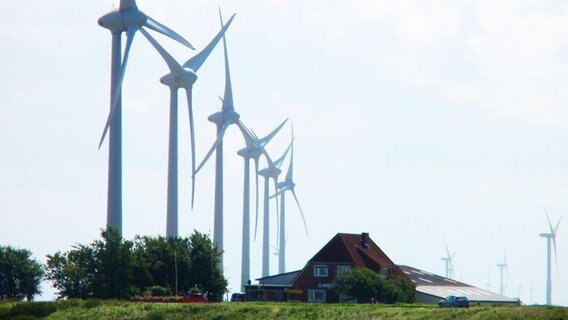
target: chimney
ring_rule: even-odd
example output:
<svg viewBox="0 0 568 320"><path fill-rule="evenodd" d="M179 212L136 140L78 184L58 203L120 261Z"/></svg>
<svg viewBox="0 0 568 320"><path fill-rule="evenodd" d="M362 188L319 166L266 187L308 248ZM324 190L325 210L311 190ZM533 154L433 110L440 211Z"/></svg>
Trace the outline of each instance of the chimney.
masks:
<svg viewBox="0 0 568 320"><path fill-rule="evenodd" d="M361 234L361 239L360 243L362 247L367 248L369 247L368 238L369 240L369 233L364 232L362 233Z"/></svg>

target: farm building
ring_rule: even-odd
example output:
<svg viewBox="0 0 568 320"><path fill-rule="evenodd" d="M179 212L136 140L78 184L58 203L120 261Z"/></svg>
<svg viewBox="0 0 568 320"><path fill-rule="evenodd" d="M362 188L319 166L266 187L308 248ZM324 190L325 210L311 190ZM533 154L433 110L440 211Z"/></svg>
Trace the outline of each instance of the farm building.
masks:
<svg viewBox="0 0 568 320"><path fill-rule="evenodd" d="M379 247L370 237L368 233L354 234L338 233L305 264L304 269L256 279L258 283L245 286L246 300L251 301L296 301L326 303L349 302L349 298L339 296L332 288L333 279L339 274L356 267L364 267L372 270L387 278L395 276L401 276L407 278L415 284L417 301L423 303L436 303L444 297L451 295L467 296L472 304L518 304L517 300L503 296L463 283L411 267L396 265Z"/></svg>
<svg viewBox="0 0 568 320"><path fill-rule="evenodd" d="M418 302L423 303L438 303L439 300L450 295L467 297L470 301L470 305L515 305L520 304L518 300L504 296L470 285L424 271L412 267L400 265L400 267L416 286L416 297Z"/></svg>

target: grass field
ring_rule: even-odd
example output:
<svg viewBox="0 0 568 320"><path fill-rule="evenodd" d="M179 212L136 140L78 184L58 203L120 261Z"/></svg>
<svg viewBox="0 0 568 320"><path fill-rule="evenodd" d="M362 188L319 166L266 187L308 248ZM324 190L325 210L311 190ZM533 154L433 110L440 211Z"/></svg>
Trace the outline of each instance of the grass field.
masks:
<svg viewBox="0 0 568 320"><path fill-rule="evenodd" d="M275 319L407 319L420 319L424 320L433 319L517 319L521 320L530 319L543 320L547 319L562 320L568 319L568 308L562 307L529 306L513 307L472 307L468 309L441 309L435 306L427 305L378 305L362 304L358 305L338 304L250 303L173 304L159 303L135 303L123 301L103 301L94 299L84 301L76 300L52 302L20 303L0 303L0 319L139 319L155 320L166 319L198 319L202 320L213 319L241 320L248 319L254 320Z"/></svg>

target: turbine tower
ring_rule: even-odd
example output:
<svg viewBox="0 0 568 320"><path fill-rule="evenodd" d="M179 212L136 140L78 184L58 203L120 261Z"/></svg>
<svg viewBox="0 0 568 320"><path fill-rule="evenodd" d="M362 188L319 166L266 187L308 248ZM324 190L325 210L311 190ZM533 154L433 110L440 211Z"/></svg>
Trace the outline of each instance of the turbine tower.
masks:
<svg viewBox="0 0 568 320"><path fill-rule="evenodd" d="M138 9L135 0L121 0L118 9L99 18L98 22L100 26L110 30L112 35L111 62L111 85L110 110L99 145L99 150L104 140L107 132L110 128L109 139L109 152L107 202L107 225L116 227L122 235L122 107L121 90L130 50L136 31L146 27L169 37L192 49L192 45L177 33L148 16ZM126 47L122 56L122 32L126 32Z"/></svg>
<svg viewBox="0 0 568 320"><path fill-rule="evenodd" d="M140 30L160 54L167 64L171 72L161 78L160 82L170 88L170 112L169 135L168 172L167 203L167 214L166 237L178 237L178 128L178 89L183 88L186 92L189 116L192 162L192 172L195 171L195 143L192 104L192 88L197 79L196 73L213 50L230 25L235 15L233 15L227 23L204 49L186 62L183 66L178 63L148 32L142 29ZM195 179L192 178L192 193L191 202L193 206L195 183Z"/></svg>
<svg viewBox="0 0 568 320"><path fill-rule="evenodd" d="M240 115L234 109L231 83L227 47L225 35L223 35L224 56L225 64L225 87L224 96L222 100L222 110L209 116L207 119L217 125L217 136L215 141L203 160L193 173L194 179L196 175L209 159L215 150L216 156L215 176L214 215L214 241L220 254L223 254L223 137L228 127L232 124L236 124L244 135L247 130L240 121ZM223 257L220 261L221 270L223 267ZM221 12L219 12L221 23L223 26L223 21L221 16Z"/></svg>
<svg viewBox="0 0 568 320"><path fill-rule="evenodd" d="M444 240L446 252L446 257L442 257L441 260L446 262L445 263L445 274L446 278L453 279L454 277L453 259L457 252L452 253L451 255L446 242Z"/></svg>
<svg viewBox="0 0 568 320"><path fill-rule="evenodd" d="M497 264L497 266L500 272L500 295L503 295L504 293L504 281L503 270L507 270L507 274L508 272L508 266L506 260L506 250L504 254L504 259L502 263Z"/></svg>
<svg viewBox="0 0 568 320"><path fill-rule="evenodd" d="M243 216L242 243L241 276L241 288L244 292L244 287L250 279L250 160L254 159L255 168L256 192L256 210L255 235L256 239L256 229L258 221L258 201L259 197L258 186L258 166L259 160L264 148L273 137L277 134L287 121L287 119L266 136L261 139L257 139L250 134L243 132L245 139L246 147L237 152L244 160Z"/></svg>
<svg viewBox="0 0 568 320"><path fill-rule="evenodd" d="M263 236L262 259L262 277L268 276L270 272L269 251L270 244L269 217L269 180L272 178L274 182L274 189L276 193L278 189L278 176L280 175L281 171L280 167L292 145L290 144L282 156L273 162L266 152L265 155L269 166L259 171L259 173L264 179L264 204L263 227ZM276 197L276 207L278 211L278 200Z"/></svg>
<svg viewBox="0 0 568 320"><path fill-rule="evenodd" d="M549 233L540 233L539 236L545 238L547 242L547 268L546 291L546 304L551 305L552 282L551 279L551 241L554 247L554 255L557 262L556 238L557 233L561 218L558 221L555 227L553 229L551 222L545 208L544 208L547 219L549 227Z"/></svg>
<svg viewBox="0 0 568 320"><path fill-rule="evenodd" d="M304 225L306 236L308 236L307 224L306 223L302 208L295 192L295 184L293 180L293 168L294 148L293 143L294 139L293 134L293 128L292 131L292 137L290 159L289 166L286 175L285 180L279 183L278 184L278 192L275 196L280 195L280 221L279 226L280 226L278 247L279 269L279 274L286 273L286 231L285 224L286 220L285 215L285 197L286 191L290 191L294 198L300 212Z"/></svg>

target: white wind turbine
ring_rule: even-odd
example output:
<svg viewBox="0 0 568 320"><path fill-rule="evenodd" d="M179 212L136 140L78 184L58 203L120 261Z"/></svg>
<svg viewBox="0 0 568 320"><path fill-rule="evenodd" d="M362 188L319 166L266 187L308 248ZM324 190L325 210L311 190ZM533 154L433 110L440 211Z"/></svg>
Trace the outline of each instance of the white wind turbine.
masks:
<svg viewBox="0 0 568 320"><path fill-rule="evenodd" d="M561 217L558 221L555 227L553 229L551 222L545 208L544 208L547 219L549 227L550 233L539 233L540 237L546 238L547 242L547 269L546 292L546 304L551 305L552 284L551 277L551 241L554 247L554 253L557 264L556 236L561 219Z"/></svg>
<svg viewBox="0 0 568 320"><path fill-rule="evenodd" d="M223 137L228 127L232 124L237 125L244 136L248 135L248 131L240 121L240 115L234 109L231 83L226 39L223 35L224 56L225 62L225 87L224 96L222 100L222 110L213 114L208 117L209 121L215 123L217 127L217 136L215 141L203 160L196 169L193 174L195 179L195 176L207 162L215 150L216 152L214 210L214 241L220 253L223 254ZM221 257L221 269L223 265L223 260ZM223 23L220 12L221 26Z"/></svg>
<svg viewBox="0 0 568 320"><path fill-rule="evenodd" d="M505 249L504 255L504 259L502 263L497 264L497 266L500 272L500 295L504 295L504 278L503 271L506 270L508 274L508 267L506 259L507 258L506 251Z"/></svg>
<svg viewBox="0 0 568 320"><path fill-rule="evenodd" d="M147 32L143 29L140 30L160 54L168 65L170 72L160 79L161 83L170 88L170 113L169 136L168 176L167 199L167 214L166 237L178 237L178 128L178 89L183 88L186 92L189 114L192 166L192 172L195 172L195 143L193 117L192 102L192 88L197 79L196 73L208 57L222 37L230 25L235 15L233 15L227 23L204 49L186 62L182 66ZM195 179L192 178L192 193L191 202L193 206L195 184Z"/></svg>
<svg viewBox="0 0 568 320"><path fill-rule="evenodd" d="M457 251L452 254L451 255L446 242L444 240L446 252L446 257L442 257L441 260L446 262L445 263L445 274L446 278L453 279L454 277L453 259L456 255Z"/></svg>
<svg viewBox="0 0 568 320"><path fill-rule="evenodd" d="M110 30L112 35L111 62L111 85L110 110L99 145L99 150L110 127L109 149L107 212L107 225L114 226L122 233L122 110L121 90L130 50L136 31L146 27L163 34L179 42L192 49L191 44L177 33L148 16L138 9L135 0L121 0L118 9L103 16L97 21L99 25ZM121 53L122 32L126 32L126 45L123 56Z"/></svg>
<svg viewBox="0 0 568 320"><path fill-rule="evenodd" d="M270 272L269 251L270 246L269 215L269 189L270 179L272 178L274 182L274 191L277 192L278 188L278 176L280 175L281 171L280 167L285 158L292 146L292 144L290 144L281 157L273 162L267 153L264 153L268 163L268 167L259 171L259 174L264 177L264 203L263 226L263 235L262 258L262 277L268 276ZM276 209L278 210L278 199L276 196ZM279 233L279 228L277 225L277 230ZM278 211L276 216L278 217ZM279 223L278 219L276 223Z"/></svg>
<svg viewBox="0 0 568 320"><path fill-rule="evenodd" d="M293 143L294 139L293 134L293 128L292 130L292 136L290 160L286 176L284 181L278 183L278 192L275 196L280 195L280 215L278 248L279 266L279 273L281 274L286 272L286 264L285 260L286 250L286 240L285 236L286 232L285 223L286 222L285 215L285 194L287 190L291 192L300 211L301 217L303 221L306 234L308 237L308 230L304 215L295 191L295 184L293 180L293 166L294 150Z"/></svg>
<svg viewBox="0 0 568 320"><path fill-rule="evenodd" d="M242 245L241 276L241 289L243 289L250 279L250 159L254 159L255 169L256 193L256 210L255 235L256 239L256 229L258 221L258 200L259 196L258 187L258 169L259 159L264 150L264 145L265 147L287 122L287 118L277 127L264 138L257 139L250 134L243 132L245 139L246 147L241 149L237 152L244 160L243 216Z"/></svg>

